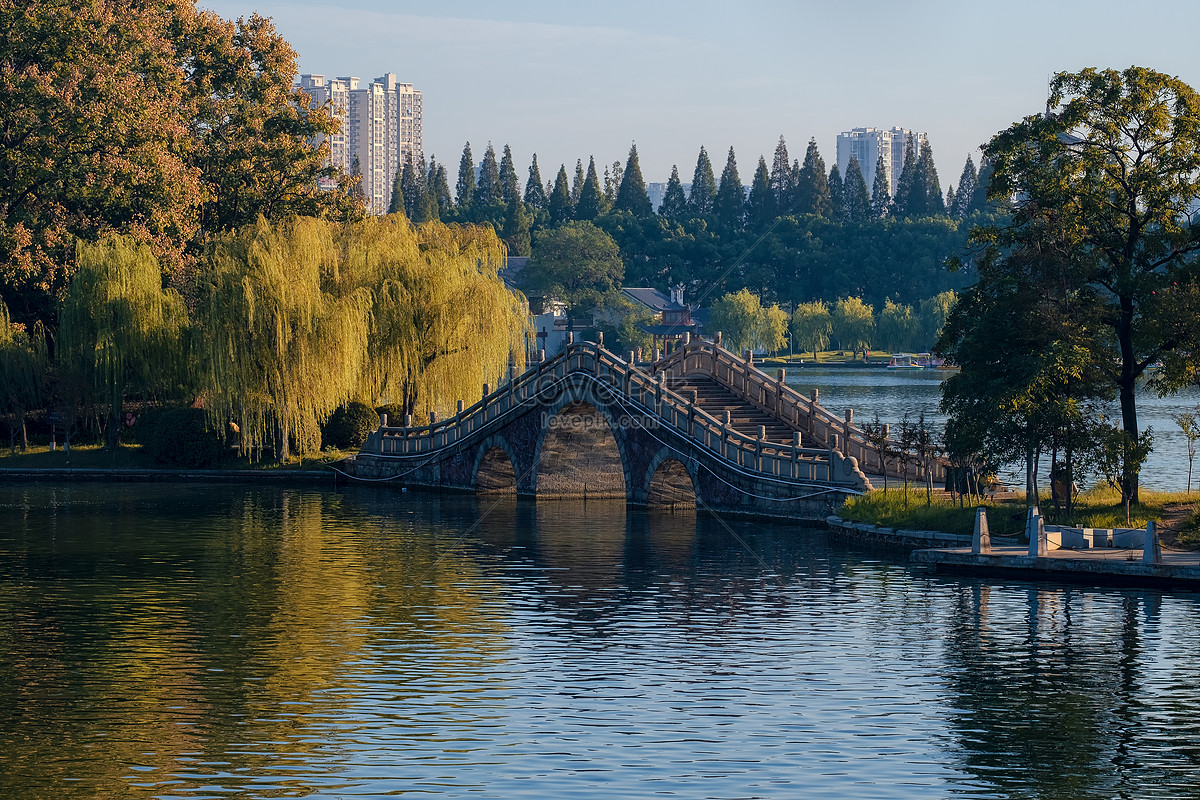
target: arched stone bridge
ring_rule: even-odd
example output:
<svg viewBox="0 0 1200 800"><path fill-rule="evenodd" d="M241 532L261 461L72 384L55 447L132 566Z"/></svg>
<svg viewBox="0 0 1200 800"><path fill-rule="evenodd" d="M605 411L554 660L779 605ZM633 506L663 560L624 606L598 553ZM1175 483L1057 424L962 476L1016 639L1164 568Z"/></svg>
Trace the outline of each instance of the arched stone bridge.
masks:
<svg viewBox="0 0 1200 800"><path fill-rule="evenodd" d="M419 426L391 427L384 418L349 466L348 473L361 480L479 492L509 492L528 497L618 497L637 505L693 506L718 512L823 519L847 497L871 488L859 465L875 457L851 419L839 419L786 385L782 371L773 378L712 343L698 340L655 362L639 366L588 341L569 345L563 353L533 366L475 404L446 419Z"/></svg>

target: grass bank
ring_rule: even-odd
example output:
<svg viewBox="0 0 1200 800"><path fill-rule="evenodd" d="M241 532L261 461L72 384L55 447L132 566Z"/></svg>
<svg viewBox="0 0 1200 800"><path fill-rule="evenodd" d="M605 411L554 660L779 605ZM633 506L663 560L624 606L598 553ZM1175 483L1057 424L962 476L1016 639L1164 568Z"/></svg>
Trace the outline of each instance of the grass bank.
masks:
<svg viewBox="0 0 1200 800"><path fill-rule="evenodd" d="M1040 499L1040 507L1048 523L1098 528L1143 527L1150 519L1158 522L1166 540L1174 540L1183 546L1200 547L1200 522L1197 512L1200 493L1140 491L1140 503L1130 505L1130 525L1126 525L1124 507L1117 492L1108 487L1086 491L1076 498L1074 513L1056 512L1048 495ZM906 502L904 489L892 487L886 494L880 489L847 501L839 515L843 518L887 527L939 531L960 534L971 534L974 522L974 506L961 507L944 492L935 492L928 506L924 489L909 488ZM986 501L990 532L996 535L1016 536L1023 533L1026 510L1023 495Z"/></svg>
<svg viewBox="0 0 1200 800"><path fill-rule="evenodd" d="M53 451L46 445L32 446L27 450L3 448L0 452L0 469L58 469L67 468L97 470L112 469L169 469L178 467L157 463L139 444L122 444L112 451L97 443L71 446L69 453L60 446ZM232 449L229 456L220 460L212 469L223 470L260 470L264 471L297 470L321 470L353 452L329 449L299 457L293 457L283 464L276 463L273 459L254 461L238 455Z"/></svg>

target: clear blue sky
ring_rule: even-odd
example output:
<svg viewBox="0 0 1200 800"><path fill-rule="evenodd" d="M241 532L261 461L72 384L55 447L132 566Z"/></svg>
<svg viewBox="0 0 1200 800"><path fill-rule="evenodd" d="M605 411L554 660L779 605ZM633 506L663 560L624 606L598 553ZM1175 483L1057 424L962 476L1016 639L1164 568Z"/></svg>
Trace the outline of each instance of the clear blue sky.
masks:
<svg viewBox="0 0 1200 800"><path fill-rule="evenodd" d="M674 163L688 182L699 147L705 144L719 173L731 144L736 150L742 182L749 184L759 154L770 157L780 133L786 137L792 156L802 158L808 138L815 137L828 166L834 161L836 133L857 126L903 126L929 132L943 187L956 183L966 156L1003 126L1044 107L1047 79L1055 71L1139 64L1172 74L1200 89L1200 48L1196 44L1200 7L1194 0L1146 1L1137 5L1109 0L1013 0L983 3L970 0L727 2L630 2L414 2L282 0L200 0L202 6L230 18L257 12L269 16L298 51L300 71L371 78L390 71L424 91L424 149L451 166L451 182L465 141L479 158L487 142L511 144L523 183L531 154L537 152L544 179L550 179L560 163L595 155L598 164L624 159L635 140L646 181L665 181Z"/></svg>

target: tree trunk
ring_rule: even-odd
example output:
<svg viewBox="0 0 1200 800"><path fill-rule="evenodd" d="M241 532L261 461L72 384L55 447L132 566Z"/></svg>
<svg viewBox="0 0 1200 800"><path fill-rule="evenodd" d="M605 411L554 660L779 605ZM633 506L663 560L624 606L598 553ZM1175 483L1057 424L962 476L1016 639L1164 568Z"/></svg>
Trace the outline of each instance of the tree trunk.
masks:
<svg viewBox="0 0 1200 800"><path fill-rule="evenodd" d="M1028 448L1026 456L1026 505L1030 508L1037 504L1036 492L1035 469L1036 469L1033 448Z"/></svg>
<svg viewBox="0 0 1200 800"><path fill-rule="evenodd" d="M115 396L110 404L109 412L106 427L106 445L109 450L114 451L120 445L120 437L122 422L122 404L120 396Z"/></svg>
<svg viewBox="0 0 1200 800"><path fill-rule="evenodd" d="M277 418L276 461L280 464L285 463L289 457L289 432L286 417L286 415L282 415Z"/></svg>
<svg viewBox="0 0 1200 800"><path fill-rule="evenodd" d="M1120 298L1120 312L1116 329L1121 359L1121 373L1117 382L1122 416L1122 428L1129 435L1132 444L1136 444L1139 434L1134 390L1137 377L1132 328L1133 314L1133 298L1126 296ZM1139 481L1137 475L1130 475L1129 490L1131 502L1139 502Z"/></svg>

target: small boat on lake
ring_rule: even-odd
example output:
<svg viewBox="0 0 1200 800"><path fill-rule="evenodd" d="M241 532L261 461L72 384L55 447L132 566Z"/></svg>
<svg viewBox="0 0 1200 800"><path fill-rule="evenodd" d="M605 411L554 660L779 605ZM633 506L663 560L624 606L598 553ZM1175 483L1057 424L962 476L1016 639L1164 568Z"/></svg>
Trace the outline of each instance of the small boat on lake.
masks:
<svg viewBox="0 0 1200 800"><path fill-rule="evenodd" d="M886 368L890 370L913 370L934 369L944 366L945 360L932 355L931 353L926 352L914 355L899 353L892 355Z"/></svg>

